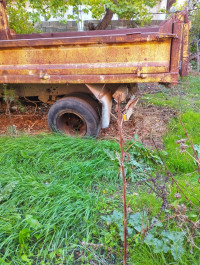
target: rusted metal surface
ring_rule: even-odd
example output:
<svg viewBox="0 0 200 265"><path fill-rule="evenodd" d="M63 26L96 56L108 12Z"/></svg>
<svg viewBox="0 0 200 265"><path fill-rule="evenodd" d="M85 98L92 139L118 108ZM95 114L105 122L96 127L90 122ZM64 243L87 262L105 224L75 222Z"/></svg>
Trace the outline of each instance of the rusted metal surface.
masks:
<svg viewBox="0 0 200 265"><path fill-rule="evenodd" d="M181 77L187 76L188 72L189 55L189 51L188 53L189 47L189 32L191 25L189 21L188 23L184 24L183 29L183 38L182 55L182 67L180 73Z"/></svg>
<svg viewBox="0 0 200 265"><path fill-rule="evenodd" d="M69 65L41 65L37 64L31 65L18 65L14 66L14 65L9 66L5 65L0 65L0 75L4 74L8 71L14 75L18 74L23 75L29 75L39 74L45 72L51 75L59 74L63 75L82 74L109 74L114 71L116 74L133 73L138 73L138 69L141 68L141 73L149 73L149 71L153 69L155 71L161 72L161 73L169 71L169 61L164 61L162 62L138 62L133 63L129 62L125 63L92 63L92 68L90 63L72 63ZM135 53L132 57L137 57ZM2 63L6 63L5 59ZM52 57L54 56L56 55L52 55Z"/></svg>
<svg viewBox="0 0 200 265"><path fill-rule="evenodd" d="M183 11L183 12L175 14L174 18L175 20L173 28L173 34L177 34L178 38L173 40L172 41L171 63L171 66L170 71L175 72L179 71L181 77L186 76L188 73L189 52L189 31L191 26L191 22L188 19L188 13L187 11Z"/></svg>
<svg viewBox="0 0 200 265"><path fill-rule="evenodd" d="M118 84L127 83L155 82L170 83L176 84L178 81L179 69L182 76L187 74L188 42L189 23L185 12L179 13L173 16L167 21L163 22L159 27L137 29L96 31L88 32L41 34L23 34L25 35L10 34L6 15L4 2L0 0L0 83L23 84L109 84L114 83Z"/></svg>
<svg viewBox="0 0 200 265"><path fill-rule="evenodd" d="M127 96L128 98L129 91L128 87L124 85L123 85L119 86L119 87L112 96L116 102L120 101L122 104L122 102L126 102Z"/></svg>
<svg viewBox="0 0 200 265"><path fill-rule="evenodd" d="M10 84L15 89L16 97L38 97L38 99L46 103L53 103L57 100L70 94L75 92L88 94L92 94L102 103L102 128L108 128L110 121L110 117L112 106L112 99L124 101L128 98L131 98L123 113L124 119L128 119L133 111L133 109L138 100L133 97L134 84L141 83L156 82L166 84L178 84L179 73L182 76L187 75L188 55L188 43L190 24L186 11L175 14L166 21L162 22L159 27L152 27L128 29L79 32L28 34L17 35L10 30L6 13L4 0L0 0L0 98L4 96L3 84ZM59 117L57 127L64 132L69 134L77 132L81 135L86 134L86 126L80 115L76 113L69 114L66 110Z"/></svg>
<svg viewBox="0 0 200 265"><path fill-rule="evenodd" d="M25 39L17 39L5 40L0 42L0 48L14 48L19 47L17 48L28 47L42 47L68 45L78 45L105 44L128 43L146 42L157 41L165 41L166 39L177 38L177 34L160 34L156 32L142 33L134 32L134 28L132 33L126 34L122 34L116 33L112 35L108 35L80 36L78 32L76 37L68 37L68 36L57 38L47 38Z"/></svg>
<svg viewBox="0 0 200 265"><path fill-rule="evenodd" d="M103 86L91 84L86 84L86 85L89 89L102 104L102 122L101 126L103 129L109 127L110 121L110 117L112 106L112 97L111 92L105 85Z"/></svg>
<svg viewBox="0 0 200 265"><path fill-rule="evenodd" d="M131 83L147 83L151 82L164 83L171 83L175 84L178 82L178 78L179 72L171 73L149 74L140 74L140 77L136 74L123 74L95 75L51 75L49 79L43 79L41 75L9 75L9 76L5 74L0 77L0 83L23 84L39 84L37 83L46 84L86 84L84 83L93 84L106 84L104 83L110 84Z"/></svg>
<svg viewBox="0 0 200 265"><path fill-rule="evenodd" d="M60 113L60 114L57 119L57 129L63 131L65 134L75 136L83 136L85 135L87 131L87 127L85 123L83 118L79 115L76 113L71 112L73 111L68 112L67 111Z"/></svg>
<svg viewBox="0 0 200 265"><path fill-rule="evenodd" d="M174 25L174 29L173 27L174 32L178 35L178 37L177 39L173 39L172 42L171 58L170 71L171 72L179 72L180 62L181 51L182 39L183 24L181 23L177 23L175 24Z"/></svg>
<svg viewBox="0 0 200 265"><path fill-rule="evenodd" d="M179 69L182 76L187 74L188 46L188 40L189 24L186 12L179 13L164 22L158 27L137 29L96 31L88 32L41 34L37 34L11 35L8 27L8 23L6 15L4 2L0 0L0 83L23 84L110 84L135 83L147 82L178 83Z"/></svg>

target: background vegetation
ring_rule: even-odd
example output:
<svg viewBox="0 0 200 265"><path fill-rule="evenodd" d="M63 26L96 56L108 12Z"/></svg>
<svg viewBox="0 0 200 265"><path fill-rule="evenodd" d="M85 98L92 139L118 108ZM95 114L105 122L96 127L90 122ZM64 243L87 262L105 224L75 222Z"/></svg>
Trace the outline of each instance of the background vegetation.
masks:
<svg viewBox="0 0 200 265"><path fill-rule="evenodd" d="M159 0L146 0L142 1L138 0L126 0L126 5L123 0L82 0L72 0L68 1L62 0L59 1L55 0L16 0L7 0L7 7L11 28L13 29L18 33L29 33L34 31L34 22L40 22L41 16L48 20L52 17L56 19L56 20L60 18L61 21L65 22L64 17L69 7L73 7L73 14L68 15L68 19L73 19L77 21L79 17L79 6L84 4L85 8L81 11L87 14L90 10L94 19L99 19L100 21L96 29L106 29L115 13L121 18L130 19L135 19L139 24L150 23L152 16L148 9L156 5ZM27 7L32 8L32 12L28 11Z"/></svg>
<svg viewBox="0 0 200 265"><path fill-rule="evenodd" d="M58 135L51 135L27 136L23 135L15 137L0 137L0 144L0 252L1 264L120 264L123 257L123 211L121 178L119 174L119 167L120 151L118 141L74 139ZM200 252L198 248L199 240L199 207L200 197L198 179L197 165L193 158L192 150L187 140L186 152L180 153L180 147L176 142L186 137L178 117L170 122L168 132L163 138L165 150L150 150L142 145L135 136L131 142L127 142L124 148L129 154L126 164L126 177L128 181L127 193L128 209L128 264L198 264ZM194 144L198 148L200 142L198 97L200 96L199 77L189 76L179 86L171 91L161 87L161 93L145 96L143 100L145 104L156 104L163 107L168 106L180 111L180 116ZM168 167L169 172L163 168L164 164ZM193 239L194 246L190 247Z"/></svg>

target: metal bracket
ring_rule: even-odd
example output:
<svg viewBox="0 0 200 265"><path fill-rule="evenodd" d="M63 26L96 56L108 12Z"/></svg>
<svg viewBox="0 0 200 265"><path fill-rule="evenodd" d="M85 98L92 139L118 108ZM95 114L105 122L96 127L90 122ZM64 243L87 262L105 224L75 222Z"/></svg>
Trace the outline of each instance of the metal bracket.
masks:
<svg viewBox="0 0 200 265"><path fill-rule="evenodd" d="M111 93L103 84L103 88L102 85L86 84L86 85L89 89L94 95L102 104L102 127L103 129L109 127L110 122L110 118L112 106L112 98Z"/></svg>

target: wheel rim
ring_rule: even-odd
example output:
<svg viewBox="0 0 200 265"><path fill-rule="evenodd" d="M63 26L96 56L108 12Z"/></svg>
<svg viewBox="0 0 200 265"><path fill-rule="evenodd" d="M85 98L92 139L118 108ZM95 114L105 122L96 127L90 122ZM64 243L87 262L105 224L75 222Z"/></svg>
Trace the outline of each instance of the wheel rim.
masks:
<svg viewBox="0 0 200 265"><path fill-rule="evenodd" d="M59 114L56 121L56 125L58 129L59 130L63 131L66 135L79 136L83 136L85 135L87 131L87 127L85 122L83 118L78 114L74 112L66 112L66 111Z"/></svg>

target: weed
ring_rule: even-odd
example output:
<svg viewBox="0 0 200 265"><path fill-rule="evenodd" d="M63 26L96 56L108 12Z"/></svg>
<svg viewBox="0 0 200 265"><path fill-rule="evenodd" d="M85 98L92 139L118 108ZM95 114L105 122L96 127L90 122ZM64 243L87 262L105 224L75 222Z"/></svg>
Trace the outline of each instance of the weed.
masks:
<svg viewBox="0 0 200 265"><path fill-rule="evenodd" d="M8 89L6 84L5 86L4 84L3 91L4 91L3 98L6 103L7 107L6 112L6 114L10 115L10 111L11 103L14 102L16 96L15 93L14 89Z"/></svg>
<svg viewBox="0 0 200 265"><path fill-rule="evenodd" d="M68 262L68 258L63 254L57 254L58 249L64 253L69 250L68 256L75 257L74 263L78 264L79 255L73 255L74 251L83 252L79 247L82 241L97 244L105 243L106 231L102 231L100 215L113 211L120 200L120 194L115 193L117 188L119 190L120 179L118 175L119 163L118 159L112 159L112 154L119 154L119 147L116 141L101 141L69 138L64 136L52 135L40 135L36 137L20 136L15 138L7 137L0 138L0 179L1 183L0 226L0 258L6 261L21 264L29 259L35 264L40 264L42 260L56 262L56 259ZM136 143L137 153L132 142L127 147L134 155L134 161L140 163L140 167L145 168L146 161L153 168L153 162L149 158L142 160L142 153L147 151ZM89 260L87 251L85 260ZM104 245L105 256L107 250ZM131 178L128 172L127 178ZM138 176L140 180L141 171Z"/></svg>
<svg viewBox="0 0 200 265"><path fill-rule="evenodd" d="M145 95L141 98L147 103L162 107L170 107L182 112L191 111L199 111L200 105L200 88L199 77L191 76L187 76L189 77L185 77L183 81L179 83L179 85L170 90L171 89L167 89L161 85L160 92L158 93L146 95Z"/></svg>
<svg viewBox="0 0 200 265"><path fill-rule="evenodd" d="M115 141L96 141L92 139L76 139L55 135L40 135L36 137L19 136L15 138L7 137L0 137L0 264L30 265L89 264L121 264L123 252L123 217L120 210L123 206L121 198L122 191L119 170L119 164L121 158L119 144ZM197 167L194 159L185 152L180 154L180 148L176 141L185 138L185 132L178 120L174 119L170 123L168 133L164 138L165 152L161 152L167 166L175 175L172 180L166 181L170 175L163 171L157 172L163 166L163 161L156 151L149 150L142 145L136 137L124 145L125 157L125 175L127 183L127 219L129 236L128 241L128 264L178 264L198 264L199 249L190 249L185 237L185 232L191 231L191 236L187 237L191 245L199 243L198 210L200 197L199 188L196 184L198 178ZM153 100L155 104L167 105L182 111L181 118L187 130L188 134L192 137L195 150L199 151L199 137L200 120L199 113L195 113L200 106L199 77L186 78L180 86L172 91L163 90L164 95L158 94L149 97L148 102ZM192 148L186 150L192 154ZM189 145L189 141L184 144Z"/></svg>
<svg viewBox="0 0 200 265"><path fill-rule="evenodd" d="M179 144L176 144L177 141L181 139L185 138L185 133L184 129L179 121L176 118L170 122L169 126L169 130L166 136L164 136L164 141L165 149L167 153L167 164L170 170L174 172L183 173L187 173L185 174L191 173L195 171L197 167L195 162L193 158L185 152L183 153L180 152ZM196 113L191 111L191 112L182 113L181 118L188 133L191 137L194 144L198 145L200 141L200 136L199 132L200 124L200 113ZM192 153L192 149L191 147L187 150L191 153ZM189 145L189 141L186 141L187 145Z"/></svg>

